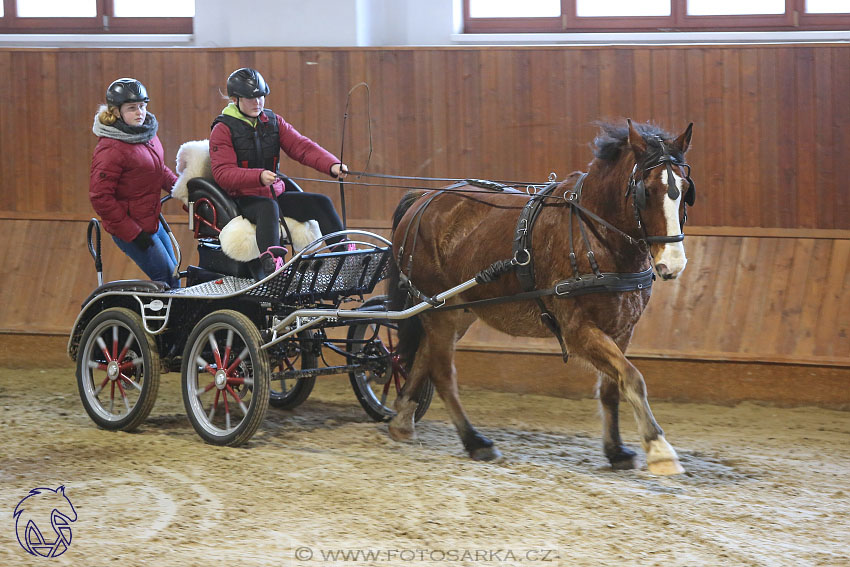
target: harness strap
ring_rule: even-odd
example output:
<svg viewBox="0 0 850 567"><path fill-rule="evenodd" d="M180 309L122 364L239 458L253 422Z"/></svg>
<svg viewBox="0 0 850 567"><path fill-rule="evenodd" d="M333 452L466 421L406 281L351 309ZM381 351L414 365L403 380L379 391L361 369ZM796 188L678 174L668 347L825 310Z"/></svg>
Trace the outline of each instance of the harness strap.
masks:
<svg viewBox="0 0 850 567"><path fill-rule="evenodd" d="M442 190L437 191L431 195L420 205L415 214L415 219L411 221L408 225L401 243L396 261L399 267L399 287L408 291L408 301L412 298L421 300L435 306L441 304L424 294L414 286L410 279L401 268L401 264L405 251L406 244L414 223L413 238L410 249L408 253L408 261L406 269L407 274L412 274L413 264L413 255L418 237L420 223L425 210L433 201L436 197L448 190L466 185L466 181L455 184Z"/></svg>
<svg viewBox="0 0 850 567"><path fill-rule="evenodd" d="M516 234L513 243L513 253L518 262L516 273L518 279L523 289L527 291L535 288L534 268L532 254L532 229L542 209L545 198L551 194L557 186L558 182L552 182L539 192L531 197L522 210L517 221Z"/></svg>
<svg viewBox="0 0 850 567"><path fill-rule="evenodd" d="M575 279L571 278L559 281L551 288L529 291L509 296L503 296L434 308L437 311L444 311L491 305L509 302L538 299L546 296L569 297L576 297L589 294L605 292L624 292L651 289L655 277L652 266L643 271L636 273L615 273L603 272L598 275L586 274Z"/></svg>
<svg viewBox="0 0 850 567"><path fill-rule="evenodd" d="M532 196L523 208L519 216L513 246L513 252L516 263L516 276L525 292L532 292L536 287L532 249L532 237L534 224L543 208L544 199L550 195L559 184L553 181L536 194ZM568 360L569 354L559 325L555 317L551 313L538 295L534 299L540 311L540 322L558 339L564 362Z"/></svg>

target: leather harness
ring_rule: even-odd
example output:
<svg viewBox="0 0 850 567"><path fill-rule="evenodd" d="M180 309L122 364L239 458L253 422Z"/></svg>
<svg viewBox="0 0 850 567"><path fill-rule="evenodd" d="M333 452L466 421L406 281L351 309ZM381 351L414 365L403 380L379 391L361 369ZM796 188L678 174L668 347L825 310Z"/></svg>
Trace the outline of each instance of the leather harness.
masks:
<svg viewBox="0 0 850 567"><path fill-rule="evenodd" d="M577 181L572 191L566 191L563 197L569 209L568 228L571 266L573 270L573 277L561 280L551 288L537 289L535 280L532 247L533 228L547 198L551 198L559 183L552 181L531 197L519 215L513 241L513 258L498 261L476 274L475 278L478 283L490 283L512 270L516 274L523 291L517 294L473 301L448 306L424 294L414 286L407 275L400 269L399 287L406 289L410 297L435 305L435 310L444 311L534 299L541 312L540 320L558 339L565 363L570 357L558 322L542 301L541 297L575 297L593 293L650 290L655 277L652 266L638 273L617 273L601 272L590 245L585 226L588 218L623 236L630 244L644 248L648 254L648 242L677 242L683 239L684 234L674 237L648 237L639 216L638 221L644 232L644 239L637 240L579 204L586 172ZM466 184L498 191L505 191L509 187L492 181L467 179L433 194L420 204L413 221L409 223L398 252L398 263L402 260L412 226L414 235L410 250L406 273L412 273L413 252L421 218L425 210L438 195ZM587 250L587 257L593 273L584 275L579 272L572 231L573 216L578 218L579 231ZM688 165L674 162L666 152L659 162L644 171L660 165L667 167L669 179L673 179L671 164ZM685 200L687 204L693 204L694 189L689 170L686 179L689 185ZM635 167L626 196L635 195Z"/></svg>

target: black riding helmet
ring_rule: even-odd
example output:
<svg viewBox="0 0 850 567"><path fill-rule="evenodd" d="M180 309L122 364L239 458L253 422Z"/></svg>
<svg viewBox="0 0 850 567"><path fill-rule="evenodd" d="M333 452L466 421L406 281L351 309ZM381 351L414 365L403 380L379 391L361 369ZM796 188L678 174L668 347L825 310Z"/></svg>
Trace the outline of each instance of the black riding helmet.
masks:
<svg viewBox="0 0 850 567"><path fill-rule="evenodd" d="M146 89L142 83L135 79L131 78L120 78L109 85L106 94L106 99L109 104L120 108L121 105L128 102L149 102L149 98Z"/></svg>
<svg viewBox="0 0 850 567"><path fill-rule="evenodd" d="M255 98L268 95L270 90L262 75L257 70L250 68L241 68L231 73L227 81L227 94L232 97L247 98Z"/></svg>

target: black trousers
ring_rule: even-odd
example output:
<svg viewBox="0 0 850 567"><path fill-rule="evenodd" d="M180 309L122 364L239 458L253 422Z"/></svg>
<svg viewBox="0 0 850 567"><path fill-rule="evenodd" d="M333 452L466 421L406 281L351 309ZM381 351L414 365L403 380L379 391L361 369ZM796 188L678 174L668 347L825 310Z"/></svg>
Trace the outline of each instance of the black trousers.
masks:
<svg viewBox="0 0 850 567"><path fill-rule="evenodd" d="M282 216L289 217L301 222L313 219L317 221L321 231L324 235L343 230L343 225L341 220L334 208L333 201L328 197L322 194L292 191L286 191L277 197L277 203ZM338 237L327 241L332 244L342 239Z"/></svg>
<svg viewBox="0 0 850 567"><path fill-rule="evenodd" d="M323 235L343 230L343 224L335 210L331 199L324 195L304 192L290 191L283 193L275 199L255 196L245 196L234 199L243 217L255 224L257 228L256 235L258 248L261 253L270 247L280 245L279 217L284 216L289 217L301 222L309 220L316 220ZM331 245L342 239L338 237L327 241Z"/></svg>
<svg viewBox="0 0 850 567"><path fill-rule="evenodd" d="M274 199L256 196L243 196L234 199L240 212L243 217L256 225L256 238L259 251L263 254L270 246L280 246L279 211L278 203Z"/></svg>

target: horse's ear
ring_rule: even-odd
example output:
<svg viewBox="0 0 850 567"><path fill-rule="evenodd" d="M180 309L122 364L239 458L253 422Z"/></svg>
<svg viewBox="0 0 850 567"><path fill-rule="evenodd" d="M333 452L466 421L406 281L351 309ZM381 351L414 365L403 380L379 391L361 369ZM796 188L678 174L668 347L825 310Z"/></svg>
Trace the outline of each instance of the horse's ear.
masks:
<svg viewBox="0 0 850 567"><path fill-rule="evenodd" d="M628 142L638 160L646 152L647 146L646 142L642 136L637 131L634 127L631 120L627 119L629 131L628 132Z"/></svg>
<svg viewBox="0 0 850 567"><path fill-rule="evenodd" d="M682 134L673 142L673 146L683 154L688 150L690 143L692 135L693 123L690 123Z"/></svg>

